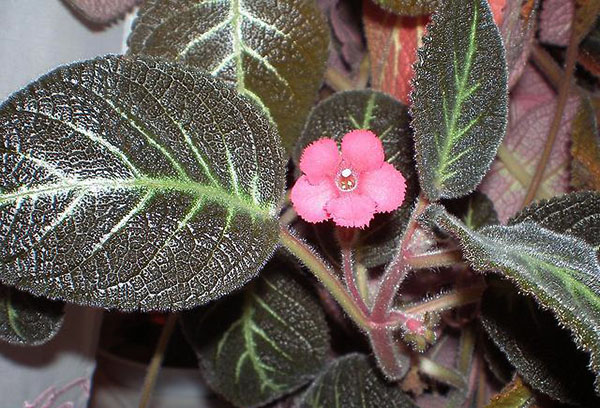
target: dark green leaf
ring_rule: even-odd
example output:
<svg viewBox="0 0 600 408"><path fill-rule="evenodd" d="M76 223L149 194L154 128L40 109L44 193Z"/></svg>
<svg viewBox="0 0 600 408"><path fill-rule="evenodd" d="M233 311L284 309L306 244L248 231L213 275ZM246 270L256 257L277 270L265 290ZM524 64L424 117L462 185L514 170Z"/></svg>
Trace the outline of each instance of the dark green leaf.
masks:
<svg viewBox="0 0 600 408"><path fill-rule="evenodd" d="M434 11L440 2L440 0L373 0L378 4L385 9L400 15L407 15L414 16L428 14Z"/></svg>
<svg viewBox="0 0 600 408"><path fill-rule="evenodd" d="M329 336L324 314L317 300L307 288L295 279L299 272L294 264L277 260L271 262L259 280L251 285L238 296L207 308L191 311L184 314L184 326L191 343L197 351L205 377L211 386L228 400L241 407L252 407L262 405L291 392L314 378L324 367L329 346Z"/></svg>
<svg viewBox="0 0 600 408"><path fill-rule="evenodd" d="M543 200L535 203L526 208L509 221L509 224L515 224L529 221L534 222L547 229L563 234L571 235L583 239L589 244L597 248L600 244L600 192L586 191L573 193L553 198L549 200Z"/></svg>
<svg viewBox="0 0 600 408"><path fill-rule="evenodd" d="M310 114L303 132L294 152L294 158L297 163L304 148L320 138L327 137L340 141L345 134L354 129L370 129L379 136L383 143L386 159L403 173L407 181L405 204L393 213L377 215L368 228L360 233L356 246L358 260L369 267L380 265L390 260L393 254L407 221L419 188L415 169L412 136L409 125L408 109L401 103L384 93L368 90L337 93L316 106ZM324 236L323 242L331 240L332 224L323 224L318 226L318 232Z"/></svg>
<svg viewBox="0 0 600 408"><path fill-rule="evenodd" d="M34 296L0 284L0 339L13 344L28 345L39 345L51 340L59 330L62 324L64 315L62 302L56 302Z"/></svg>
<svg viewBox="0 0 600 408"><path fill-rule="evenodd" d="M494 270L513 280L520 289L534 297L541 306L554 312L560 324L570 329L578 346L591 353L591 369L600 376L600 268L594 248L579 239L547 230L532 222L525 222L509 226L487 226L477 232L470 230L457 219L449 214L440 205L432 205L426 210L423 219L456 236L463 250L463 254L475 270L482 272ZM600 381L596 380L596 390L600 393Z"/></svg>
<svg viewBox="0 0 600 408"><path fill-rule="evenodd" d="M450 213L458 217L470 229L476 230L485 226L499 224L499 220L492 201L483 193L476 191L467 196L452 200L447 200L443 203Z"/></svg>
<svg viewBox="0 0 600 408"><path fill-rule="evenodd" d="M147 0L141 7L128 42L131 53L158 56L197 67L223 79L234 82L240 92L252 97L269 115L275 121L287 149L291 149L298 137L321 84L328 52L329 32L325 19L319 10L314 0Z"/></svg>
<svg viewBox="0 0 600 408"><path fill-rule="evenodd" d="M582 406L600 406L600 402L593 392L594 375L586 368L590 358L582 351L577 349L568 331L559 327L554 317L550 312L541 310L530 297L519 294L511 284L496 278L492 280L482 299L481 312L483 326L493 341L509 359L525 382L534 389L564 402L578 403Z"/></svg>
<svg viewBox="0 0 600 408"><path fill-rule="evenodd" d="M274 250L278 240L278 223L276 219L284 182L283 153L275 130L255 105L227 85L203 73L153 59L110 56L59 68L16 94L0 107L0 151L2 155L0 205L0 276L4 282L37 295L84 304L128 310L181 309L200 305L238 288L254 276Z"/></svg>
<svg viewBox="0 0 600 408"><path fill-rule="evenodd" d="M412 124L415 131L416 155L421 187L432 202L442 198L455 198L468 194L478 185L489 167L505 132L507 121L507 71L502 41L486 0L446 0L435 15L423 42L415 72L412 113L414 118Z"/></svg>
<svg viewBox="0 0 600 408"><path fill-rule="evenodd" d="M335 360L327 370L316 379L308 389L299 407L303 408L416 408L417 406L406 394L402 392L398 384L386 382L367 356L359 354L350 354Z"/></svg>

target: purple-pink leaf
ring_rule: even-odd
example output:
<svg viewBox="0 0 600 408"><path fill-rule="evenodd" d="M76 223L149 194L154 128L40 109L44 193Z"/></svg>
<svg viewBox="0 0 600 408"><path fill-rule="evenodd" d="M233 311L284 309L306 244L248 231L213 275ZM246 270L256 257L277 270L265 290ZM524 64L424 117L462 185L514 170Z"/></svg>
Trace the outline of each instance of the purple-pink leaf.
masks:
<svg viewBox="0 0 600 408"><path fill-rule="evenodd" d="M137 4L141 2L141 0L65 0L87 20L96 23L105 24L115 20L121 17L130 10Z"/></svg>
<svg viewBox="0 0 600 408"><path fill-rule="evenodd" d="M527 0L524 5L522 0L508 0L503 11L503 20L500 28L506 50L507 65L509 73L509 90L517 83L523 72L530 54L535 32L536 20L537 0Z"/></svg>
<svg viewBox="0 0 600 408"><path fill-rule="evenodd" d="M357 69L365 54L366 48L361 31L361 25L360 16L352 2L336 0L317 0L319 7L327 18L332 29L333 39L331 43L328 65L338 70L347 74L351 74Z"/></svg>
<svg viewBox="0 0 600 408"><path fill-rule="evenodd" d="M498 155L487 175L480 186L480 190L486 194L494 203L500 221L504 223L520 209L528 186L544 148L556 107L556 93L536 69L528 65L511 96L509 110L509 124L505 140L498 151ZM554 146L544 174L543 180L535 199L548 198L569 191L569 164L570 158L569 147L571 124L579 106L579 98L571 95L567 102Z"/></svg>
<svg viewBox="0 0 600 408"><path fill-rule="evenodd" d="M575 10L575 0L544 0L540 16L540 41L549 44L561 46L567 46L569 38L571 24Z"/></svg>

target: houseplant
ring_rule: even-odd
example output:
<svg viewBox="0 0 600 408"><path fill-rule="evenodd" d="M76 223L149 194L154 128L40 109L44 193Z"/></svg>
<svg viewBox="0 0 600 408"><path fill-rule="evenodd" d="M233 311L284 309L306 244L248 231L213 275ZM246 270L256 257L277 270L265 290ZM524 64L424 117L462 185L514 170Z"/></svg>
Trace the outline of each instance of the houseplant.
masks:
<svg viewBox="0 0 600 408"><path fill-rule="evenodd" d="M364 2L362 10L371 65L344 62L349 75L326 66L332 24L337 46L350 45L330 7L328 21L313 1L149 0L141 4L125 56L107 56L58 68L14 95L0 107L3 161L0 203L3 237L0 277L5 285L5 337L23 343L55 332L61 318L55 313L32 323L27 313L45 314L47 303L13 303L15 289L56 300L125 311L169 311L164 340L179 317L208 383L233 405L251 407L276 402L301 406L486 406L524 406L563 403L593 406L598 402L598 232L600 197L594 191L560 193L597 188L597 148L593 35L588 38L585 86L571 84L579 49L597 16L598 2L572 2L563 72L534 38L538 10L540 14L540 40L563 41L555 32L557 2L509 1L461 0ZM357 88L336 93L315 104L324 75L331 89ZM151 370L141 400L147 402L155 370ZM564 140L572 136L572 158ZM531 55L541 73L526 63ZM545 78L556 83L557 97ZM423 13L434 12L428 25Z"/></svg>

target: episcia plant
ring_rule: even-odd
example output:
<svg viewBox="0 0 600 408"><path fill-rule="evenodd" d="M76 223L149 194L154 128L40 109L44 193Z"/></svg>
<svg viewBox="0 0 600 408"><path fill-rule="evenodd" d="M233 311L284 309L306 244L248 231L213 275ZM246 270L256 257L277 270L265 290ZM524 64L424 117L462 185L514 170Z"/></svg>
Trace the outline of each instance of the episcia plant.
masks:
<svg viewBox="0 0 600 408"><path fill-rule="evenodd" d="M331 6L325 17L314 0L146 0L141 4L129 38L127 55L101 57L57 68L11 96L0 108L0 298L0 335L7 342L30 345L46 342L61 328L63 301L114 310L170 313L156 355L159 361L174 325L178 322L197 356L206 384L236 407L459 407L600 406L600 244L599 143L595 118L595 31L588 36L600 7L597 1L573 1L568 15L556 1L416 0L367 0L361 5L370 64L360 63L355 76L327 67L328 50L353 48L342 32L350 28ZM564 71L535 39L539 11L540 39L566 47ZM579 46L586 51L587 89L573 82ZM149 373L139 406L147 406L158 364Z"/></svg>

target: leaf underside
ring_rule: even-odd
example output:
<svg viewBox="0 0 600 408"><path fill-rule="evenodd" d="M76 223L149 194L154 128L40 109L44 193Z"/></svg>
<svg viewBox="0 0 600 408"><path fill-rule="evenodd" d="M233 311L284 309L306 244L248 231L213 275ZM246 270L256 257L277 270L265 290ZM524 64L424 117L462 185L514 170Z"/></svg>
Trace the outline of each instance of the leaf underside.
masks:
<svg viewBox="0 0 600 408"><path fill-rule="evenodd" d="M419 15L429 14L435 10L440 2L440 0L375 0L375 2L385 9L400 15L418 16Z"/></svg>
<svg viewBox="0 0 600 408"><path fill-rule="evenodd" d="M410 215L411 206L418 193L418 185L414 162L412 135L410 130L408 110L403 104L386 94L369 90L338 92L319 104L311 111L301 137L294 151L294 161L298 163L303 149L314 141L324 137L331 138L339 142L347 132L356 129L369 129L379 136L383 144L386 160L400 170L406 179L407 187L405 195L405 204L392 213L378 214L367 229L360 232L356 248L359 261L369 267L380 265L390 260L394 253L397 243ZM334 242L333 226L328 223L314 225L323 242Z"/></svg>
<svg viewBox="0 0 600 408"><path fill-rule="evenodd" d="M149 0L144 2L135 21L128 41L130 53L157 56L201 69L227 81L235 83L239 91L249 96L263 108L277 125L285 147L290 151L299 136L306 117L317 96L317 92L321 84L328 54L329 32L325 19L319 10L314 0Z"/></svg>
<svg viewBox="0 0 600 408"><path fill-rule="evenodd" d="M509 278L522 290L533 297L543 308L551 310L556 316L560 324L571 331L577 345L591 354L590 367L596 375L596 392L600 393L600 314L600 267L596 254L596 249L581 240L571 236L556 233L529 221L509 226L488 226L476 232L470 230L456 218L450 215L440 205L431 205L425 213L423 219L456 236L462 247L464 256L475 270L482 272L493 270Z"/></svg>
<svg viewBox="0 0 600 408"><path fill-rule="evenodd" d="M366 355L354 353L340 358L333 362L312 384L307 390L299 404L299 408L352 408L356 407L369 408L416 408L417 406L400 388L396 383L389 383L385 381L375 366Z"/></svg>
<svg viewBox="0 0 600 408"><path fill-rule="evenodd" d="M2 155L0 203L0 276L3 282L42 296L83 304L127 310L183 309L206 303L244 285L272 254L277 242L277 223L275 216L281 199L284 180L283 154L276 132L255 105L224 83L205 74L149 58L108 56L59 68L15 94L0 107L0 151Z"/></svg>
<svg viewBox="0 0 600 408"><path fill-rule="evenodd" d="M0 339L12 344L33 346L45 343L54 337L62 325L64 314L63 303L36 297L24 292L0 284Z"/></svg>
<svg viewBox="0 0 600 408"><path fill-rule="evenodd" d="M241 407L252 407L262 405L289 393L308 382L320 372L325 364L330 341L324 313L314 295L293 276L299 276L297 267L287 261L276 260L270 262L259 280L247 287L241 295L210 306L185 313L183 322L187 335L198 354L204 375L210 385L228 400Z"/></svg>
<svg viewBox="0 0 600 408"><path fill-rule="evenodd" d="M419 49L419 61L415 70L414 91L411 97L416 156L421 187L432 202L442 198L455 198L468 194L478 185L491 163L505 132L507 121L507 76L505 56L501 38L486 0L445 0L438 13L434 15L427 34L423 39L424 46Z"/></svg>

